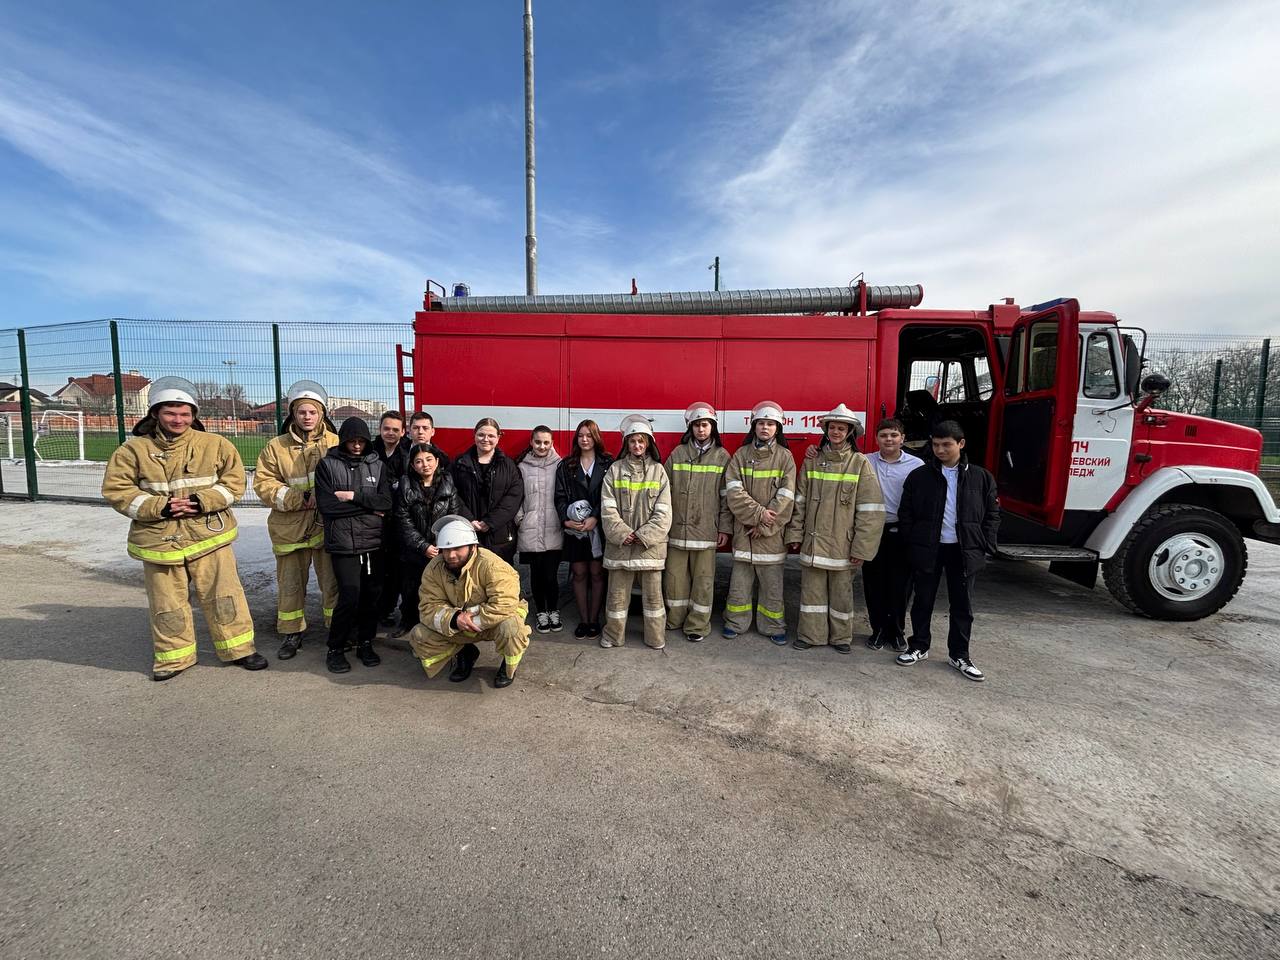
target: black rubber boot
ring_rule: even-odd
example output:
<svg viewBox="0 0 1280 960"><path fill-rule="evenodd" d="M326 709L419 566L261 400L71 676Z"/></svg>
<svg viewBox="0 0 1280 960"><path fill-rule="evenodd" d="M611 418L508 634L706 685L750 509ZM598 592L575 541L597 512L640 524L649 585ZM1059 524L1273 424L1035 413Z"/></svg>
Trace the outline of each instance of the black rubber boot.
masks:
<svg viewBox="0 0 1280 960"><path fill-rule="evenodd" d="M479 654L477 646L473 644L466 644L455 656L453 669L448 678L450 682L460 683L468 679Z"/></svg>
<svg viewBox="0 0 1280 960"><path fill-rule="evenodd" d="M303 638L301 633L286 635L281 643L277 656L281 660L287 660L293 658L297 653L301 647Z"/></svg>
<svg viewBox="0 0 1280 960"><path fill-rule="evenodd" d="M238 665L247 670L254 671L265 669L269 667L269 659L256 652L247 656L231 661L232 664Z"/></svg>
<svg viewBox="0 0 1280 960"><path fill-rule="evenodd" d="M326 663L327 668L331 673L340 674L349 672L351 667L342 650L336 650L331 648L327 654Z"/></svg>
<svg viewBox="0 0 1280 960"><path fill-rule="evenodd" d="M505 659L500 665L495 676L494 683L495 688L504 688L509 686L514 682L514 678L507 671Z"/></svg>
<svg viewBox="0 0 1280 960"><path fill-rule="evenodd" d="M367 667L373 667L381 664L381 658L374 650L371 643L362 643L357 648L356 655L360 662Z"/></svg>
<svg viewBox="0 0 1280 960"><path fill-rule="evenodd" d="M184 671L180 670L161 670L159 671L153 671L152 676L153 681L159 682L171 679L177 676Z"/></svg>

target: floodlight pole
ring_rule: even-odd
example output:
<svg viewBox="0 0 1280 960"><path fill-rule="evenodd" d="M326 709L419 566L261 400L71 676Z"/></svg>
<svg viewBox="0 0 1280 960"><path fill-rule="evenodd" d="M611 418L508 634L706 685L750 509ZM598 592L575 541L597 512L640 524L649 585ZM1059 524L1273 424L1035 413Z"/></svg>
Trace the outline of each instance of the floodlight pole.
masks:
<svg viewBox="0 0 1280 960"><path fill-rule="evenodd" d="M525 122L526 184L526 295L533 296L537 294L537 260L535 182L534 85L534 53L532 0L525 0L524 7Z"/></svg>

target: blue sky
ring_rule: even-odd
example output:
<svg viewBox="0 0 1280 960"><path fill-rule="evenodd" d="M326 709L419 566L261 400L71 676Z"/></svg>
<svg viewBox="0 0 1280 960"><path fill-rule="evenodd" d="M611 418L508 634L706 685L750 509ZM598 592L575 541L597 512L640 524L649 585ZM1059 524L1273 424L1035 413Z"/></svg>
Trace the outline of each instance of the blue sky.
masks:
<svg viewBox="0 0 1280 960"><path fill-rule="evenodd" d="M872 282L924 284L927 307L980 307L1007 294L1027 303L1067 295L1151 329L1280 333L1273 279L1280 249L1280 5L1272 3L891 3L827 1L622 3L536 0L540 283L542 293L626 290L633 275L645 291L709 288L714 255L720 255L726 287L840 285L863 270ZM468 281L475 293L523 293L522 2L447 3L24 3L0 2L0 328L114 316L407 322L427 279Z"/></svg>

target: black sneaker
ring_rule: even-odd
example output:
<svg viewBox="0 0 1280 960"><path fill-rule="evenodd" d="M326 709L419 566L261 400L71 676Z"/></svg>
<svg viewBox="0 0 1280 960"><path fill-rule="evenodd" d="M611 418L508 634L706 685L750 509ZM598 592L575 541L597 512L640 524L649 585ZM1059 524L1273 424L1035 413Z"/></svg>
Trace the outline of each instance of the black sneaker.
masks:
<svg viewBox="0 0 1280 960"><path fill-rule="evenodd" d="M978 668L966 657L949 659L950 665L957 670L964 676L969 679L977 682L981 682L985 680L985 674Z"/></svg>
<svg viewBox="0 0 1280 960"><path fill-rule="evenodd" d="M551 630L550 616L544 612L540 612L536 614L535 625L535 630L540 634L548 634Z"/></svg>
<svg viewBox="0 0 1280 960"><path fill-rule="evenodd" d="M811 649L814 645L798 638L792 642L792 646L796 649L801 650L806 650Z"/></svg>
<svg viewBox="0 0 1280 960"><path fill-rule="evenodd" d="M296 655L302 644L303 637L301 633L285 636L281 643L277 656L281 660L291 659Z"/></svg>
<svg viewBox="0 0 1280 960"><path fill-rule="evenodd" d="M327 655L326 660L326 665L329 672L337 674L347 673L351 670L351 666L343 651L339 650L330 650Z"/></svg>
<svg viewBox="0 0 1280 960"><path fill-rule="evenodd" d="M590 626L587 622L582 622L574 629L574 636L578 639L587 639L590 635Z"/></svg>
<svg viewBox="0 0 1280 960"><path fill-rule="evenodd" d="M599 638L602 634L602 630L601 625L597 622L593 622L587 625L588 632L587 635L588 638Z"/></svg>
<svg viewBox="0 0 1280 960"><path fill-rule="evenodd" d="M904 634L897 634L893 639L892 644L894 651L901 653L908 650L908 641Z"/></svg>
<svg viewBox="0 0 1280 960"><path fill-rule="evenodd" d="M551 632L561 632L563 629L563 625L558 611L553 610L548 615L549 625Z"/></svg>
<svg viewBox="0 0 1280 960"><path fill-rule="evenodd" d="M841 654L850 654L852 651L852 646L848 643L833 643L831 645L832 649Z"/></svg>
<svg viewBox="0 0 1280 960"><path fill-rule="evenodd" d="M901 665L911 665L927 659L930 653L926 650L918 649L910 649L896 658L896 662Z"/></svg>
<svg viewBox="0 0 1280 960"><path fill-rule="evenodd" d="M358 646L356 654L361 663L367 667L373 667L381 664L381 658L374 650L371 643L365 643Z"/></svg>
<svg viewBox="0 0 1280 960"><path fill-rule="evenodd" d="M398 622L398 616L393 612L380 618L379 624L384 627L394 627Z"/></svg>
<svg viewBox="0 0 1280 960"><path fill-rule="evenodd" d="M866 647L873 650L881 650L884 646L884 640L881 634L877 631L870 635L865 642Z"/></svg>

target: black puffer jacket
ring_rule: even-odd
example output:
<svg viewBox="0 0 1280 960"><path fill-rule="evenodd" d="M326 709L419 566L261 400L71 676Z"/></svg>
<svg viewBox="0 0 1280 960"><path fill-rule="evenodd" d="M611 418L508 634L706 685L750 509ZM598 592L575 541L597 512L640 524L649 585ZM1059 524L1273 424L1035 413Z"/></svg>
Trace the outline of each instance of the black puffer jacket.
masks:
<svg viewBox="0 0 1280 960"><path fill-rule="evenodd" d="M613 458L605 451L597 451L592 475L588 479L577 463L565 457L557 468L554 499L556 509L562 523L567 519L566 511L570 504L579 500L586 500L591 504L593 516L599 521L601 517L601 490L604 479Z"/></svg>
<svg viewBox="0 0 1280 960"><path fill-rule="evenodd" d="M396 495L395 515L403 557L408 561L424 566L428 561L424 551L435 543L435 535L432 531L433 525L446 515L459 514L472 520L458 495L452 479L447 472L437 471L431 488L425 487L415 473L409 473L402 481Z"/></svg>
<svg viewBox="0 0 1280 960"><path fill-rule="evenodd" d="M515 539L515 519L523 503L524 493L523 477L514 461L499 449L495 450L491 463L492 478L486 495L480 476L481 467L476 458L476 449L473 445L452 464L451 473L461 502L472 519L487 523L490 530L478 533L480 545L492 549L500 549Z"/></svg>
<svg viewBox="0 0 1280 960"><path fill-rule="evenodd" d="M899 511L898 527L908 546L913 568L922 571L934 570L940 540L947 489L940 462L931 458L924 466L911 472L905 481ZM956 534L964 555L965 572L971 577L981 569L987 556L996 550L999 521L999 512L995 480L987 470L961 459L957 479L956 508Z"/></svg>
<svg viewBox="0 0 1280 960"><path fill-rule="evenodd" d="M339 444L331 448L317 466L315 483L316 503L324 522L324 547L329 554L356 555L378 551L382 543L383 515L393 510L393 501L385 466L366 444L366 453L358 458L345 451L345 443L354 437L363 437L368 445L370 431L362 419L353 417L344 421L339 432ZM355 497L351 501L339 500L334 491L352 491Z"/></svg>

